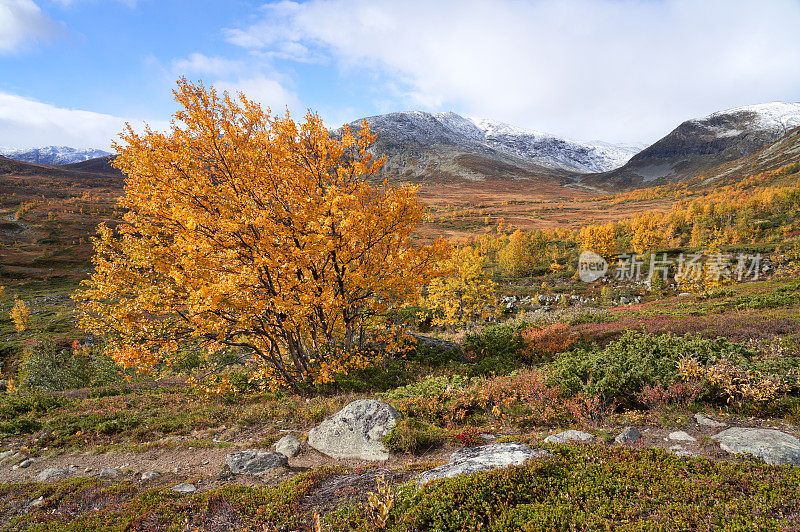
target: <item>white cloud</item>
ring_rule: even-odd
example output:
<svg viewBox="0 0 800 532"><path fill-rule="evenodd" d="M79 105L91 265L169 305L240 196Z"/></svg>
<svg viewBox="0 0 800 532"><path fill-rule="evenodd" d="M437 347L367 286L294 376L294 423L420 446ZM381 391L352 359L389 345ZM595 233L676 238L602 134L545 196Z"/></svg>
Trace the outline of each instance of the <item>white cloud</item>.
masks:
<svg viewBox="0 0 800 532"><path fill-rule="evenodd" d="M64 25L53 21L43 14L40 8L31 0L0 0L0 54L8 54L17 52L35 43L47 41L64 33L65 29Z"/></svg>
<svg viewBox="0 0 800 532"><path fill-rule="evenodd" d="M287 108L295 112L301 109L299 100L296 94L284 86L290 82L288 77L279 73L270 67L269 59L258 52L253 52L246 59L240 60L230 59L219 56L210 57L201 53L192 53L188 57L172 61L171 73L175 76L185 76L192 79L198 75L219 91L227 91L233 95L243 91L245 96L276 112L281 112Z"/></svg>
<svg viewBox="0 0 800 532"><path fill-rule="evenodd" d="M800 2L793 0L707 0L636 1L632 0L545 0L526 2L515 0L447 0L436 2L425 0L312 0L302 3L284 1L263 7L259 20L249 26L225 31L230 42L247 49L303 60L324 55L336 61L342 68L377 73L376 101L440 110L446 107L467 114L498 119L526 127L584 139L600 138L611 141L653 141L676 126L680 121L729 107L776 100L800 101L800 38Z"/></svg>
<svg viewBox="0 0 800 532"><path fill-rule="evenodd" d="M220 91L227 91L233 95L239 92L244 93L246 97L259 103L264 107L268 107L276 114L281 114L287 107L295 117L300 110L300 103L296 95L277 81L262 75L256 75L248 78L241 78L234 81L219 80L213 83L214 87Z"/></svg>
<svg viewBox="0 0 800 532"><path fill-rule="evenodd" d="M172 64L172 70L175 75L184 75L189 76L193 74L197 74L217 76L225 76L241 70L243 66L241 62L220 57L210 57L200 53L192 53L187 58L174 60Z"/></svg>
<svg viewBox="0 0 800 532"><path fill-rule="evenodd" d="M8 93L0 92L0 146L7 148L23 148L50 145L65 145L78 148L92 148L109 149L111 143L123 129L126 120L120 117L88 111L61 108L31 99ZM150 124L154 129L165 130L169 125L165 122L154 122ZM139 120L128 120L137 129L143 128L143 122Z"/></svg>

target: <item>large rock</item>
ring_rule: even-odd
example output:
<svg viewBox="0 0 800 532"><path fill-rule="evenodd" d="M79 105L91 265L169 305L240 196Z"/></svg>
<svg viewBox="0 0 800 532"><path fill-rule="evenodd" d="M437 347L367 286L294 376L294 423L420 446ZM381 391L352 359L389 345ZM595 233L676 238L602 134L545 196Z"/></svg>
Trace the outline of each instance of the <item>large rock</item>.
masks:
<svg viewBox="0 0 800 532"><path fill-rule="evenodd" d="M300 453L301 447L301 441L295 436L290 434L281 438L276 444L275 450L289 458L295 457Z"/></svg>
<svg viewBox="0 0 800 532"><path fill-rule="evenodd" d="M626 427L620 434L615 437L615 441L618 443L627 443L634 442L641 438L641 434L637 428L633 427Z"/></svg>
<svg viewBox="0 0 800 532"><path fill-rule="evenodd" d="M252 449L247 449L226 455L226 463L232 473L237 474L263 475L277 468L288 465L287 457L283 454L272 451Z"/></svg>
<svg viewBox="0 0 800 532"><path fill-rule="evenodd" d="M730 453L737 454L748 453L759 458L768 464L779 465L800 465L800 440L793 436L776 430L738 427L732 427L721 432L711 438L719 442L721 448Z"/></svg>
<svg viewBox="0 0 800 532"><path fill-rule="evenodd" d="M531 459L552 457L552 455L545 450L532 449L522 443L498 443L459 450L452 454L448 463L425 472L417 477L417 485L423 485L434 480L485 471L515 465L520 465Z"/></svg>
<svg viewBox="0 0 800 532"><path fill-rule="evenodd" d="M53 478L65 475L75 471L74 469L70 468L46 468L39 473L36 477L36 481L42 482L47 481Z"/></svg>
<svg viewBox="0 0 800 532"><path fill-rule="evenodd" d="M437 349L462 352L462 348L458 343L434 337L426 336L418 334L412 334L417 343L418 346L425 346L430 348Z"/></svg>
<svg viewBox="0 0 800 532"><path fill-rule="evenodd" d="M367 399L354 401L338 412L324 420L321 424L310 431L308 435L308 444L313 448L329 456L339 459L386 460L389 454L382 440L402 415L390 405L381 401Z"/></svg>
<svg viewBox="0 0 800 532"><path fill-rule="evenodd" d="M592 434L576 430L568 430L560 433L551 435L545 438L545 443L567 443L571 441L587 442L591 441L595 438Z"/></svg>

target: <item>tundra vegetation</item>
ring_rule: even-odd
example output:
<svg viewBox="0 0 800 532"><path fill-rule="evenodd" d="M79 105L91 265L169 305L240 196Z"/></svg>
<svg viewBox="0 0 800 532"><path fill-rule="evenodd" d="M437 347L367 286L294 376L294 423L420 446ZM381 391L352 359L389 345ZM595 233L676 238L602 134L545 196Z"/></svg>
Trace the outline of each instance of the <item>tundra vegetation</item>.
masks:
<svg viewBox="0 0 800 532"><path fill-rule="evenodd" d="M118 205L82 191L48 212L49 199L4 201L8 216L37 230L52 228L52 262L74 252L69 268L30 281L3 269L5 288L0 297L4 390L0 395L0 453L0 470L14 478L0 485L0 530L136 530L572 530L579 529L662 530L800 530L800 467L769 465L721 450L693 420L698 412L733 426L775 427L797 435L800 422L800 207L799 163L709 187L702 180L536 207L538 213L588 205L612 210L655 201L670 202L663 210L630 216L627 210L608 223L581 216L561 228L520 229L479 206L425 206L411 185L379 182L381 161L368 151L375 136L366 126L332 137L313 113L298 124L288 115L276 116L247 100L181 81L175 95L180 108L169 132L123 133L114 164L128 176ZM393 456L379 465L332 460L305 450L282 475L241 483L219 473L225 453L244 448L268 448L289 431L301 436L355 399L385 400L403 415L383 440ZM552 453L551 459L417 485L414 475L444 463L452 451L491 442L524 442ZM140 465L118 466L118 476L109 479L81 469L56 482L25 481L23 462L67 464L89 458L136 463L162 456L194 466L166 471L155 482L140 481ZM584 248L612 261L608 276L587 284L579 280L578 255ZM681 430L699 434L691 457L679 456L661 436ZM588 430L597 438L590 444L543 443L545 436L566 429ZM434 234L442 224L471 221L480 220L471 234L445 242ZM79 237L78 212L101 224L92 240L91 272L81 251L94 230ZM704 264L691 277L672 263L652 272L658 258L683 255ZM7 257L36 261L26 243L2 241ZM650 434L631 444L614 444L614 436L630 425ZM627 275L623 254L640 253L641 276ZM170 490L181 481L201 487L191 495ZM728 257L723 271L708 266L711 258ZM71 240L55 230L61 216L65 221ZM739 255L749 260L737 274Z"/></svg>

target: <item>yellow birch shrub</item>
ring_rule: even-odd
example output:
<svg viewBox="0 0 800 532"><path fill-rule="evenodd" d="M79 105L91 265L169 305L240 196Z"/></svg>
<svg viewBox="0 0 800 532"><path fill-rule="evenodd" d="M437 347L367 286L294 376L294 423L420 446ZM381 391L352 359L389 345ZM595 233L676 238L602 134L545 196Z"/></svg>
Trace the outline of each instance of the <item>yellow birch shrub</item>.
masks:
<svg viewBox="0 0 800 532"><path fill-rule="evenodd" d="M422 300L422 304L432 312L432 324L451 327L478 320L484 320L496 315L495 294L496 285L485 267L486 263L485 258L479 249L469 246L453 247L451 256L438 264L441 275L433 279L427 288L427 296Z"/></svg>
<svg viewBox="0 0 800 532"><path fill-rule="evenodd" d="M607 260L611 259L617 253L616 236L612 225L587 225L582 228L579 234L579 240L583 249L596 253Z"/></svg>
<svg viewBox="0 0 800 532"><path fill-rule="evenodd" d="M344 130L338 138L329 134L319 116L310 113L298 124L289 115L275 116L241 94L236 97L181 79L174 93L179 107L167 132L125 130L113 164L127 175L121 207L126 210L120 227L101 226L94 242L94 274L74 296L84 304L80 326L108 339L108 353L121 364L146 371L188 346L196 346L209 355L222 350L238 350L266 385L296 387L301 383L329 381L333 373L365 365L379 355L364 346L372 331L385 331L389 313L403 303L418 300L420 288L429 282L445 249L443 243L416 244L411 234L424 217L424 208L411 186L374 185L370 183L384 162L367 152L375 138L365 122L359 131Z"/></svg>
<svg viewBox="0 0 800 532"><path fill-rule="evenodd" d="M23 300L15 299L15 301L11 311L11 318L16 328L17 332L23 332L28 329L30 320L30 313L29 308Z"/></svg>

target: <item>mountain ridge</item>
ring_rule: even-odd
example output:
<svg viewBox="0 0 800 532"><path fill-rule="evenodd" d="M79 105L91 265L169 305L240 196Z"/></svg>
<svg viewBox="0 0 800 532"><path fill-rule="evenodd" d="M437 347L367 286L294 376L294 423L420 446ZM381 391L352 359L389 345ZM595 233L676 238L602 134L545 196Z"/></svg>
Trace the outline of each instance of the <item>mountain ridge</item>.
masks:
<svg viewBox="0 0 800 532"><path fill-rule="evenodd" d="M752 155L777 141L795 127L800 126L800 103L772 102L733 108L713 113L705 117L686 120L666 135L634 156L623 167L607 172L582 176L580 181L586 185L608 188L636 188L664 183L670 181L682 181L712 170L716 167Z"/></svg>

